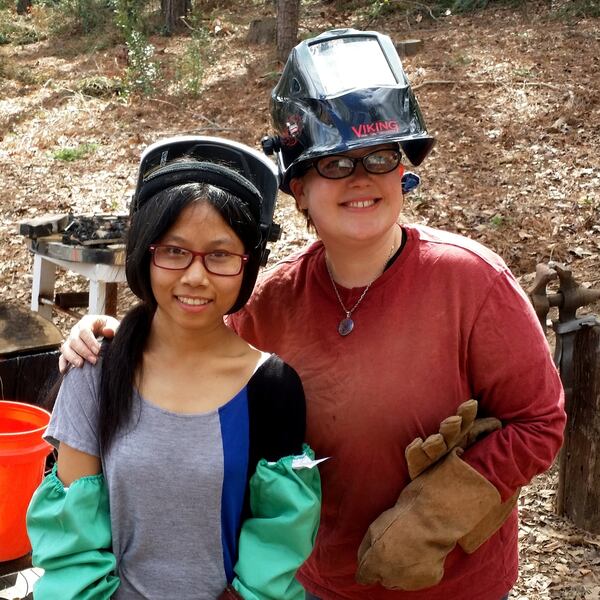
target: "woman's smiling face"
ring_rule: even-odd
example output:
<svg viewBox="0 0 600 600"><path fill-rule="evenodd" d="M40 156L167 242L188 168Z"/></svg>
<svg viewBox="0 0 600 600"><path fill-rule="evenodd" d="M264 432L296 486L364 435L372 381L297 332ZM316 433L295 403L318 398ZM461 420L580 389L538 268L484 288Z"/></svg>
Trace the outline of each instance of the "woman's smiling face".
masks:
<svg viewBox="0 0 600 600"><path fill-rule="evenodd" d="M328 179L320 175L313 167L300 178L294 179L289 183L299 208L307 211L321 239L325 242L341 243L345 241L349 243L373 240L385 235L395 224L403 205L402 180L403 168L401 164L391 172L383 174L368 173L359 162L352 175L341 179ZM371 147L357 150L343 154L352 157L361 157L381 147Z"/></svg>
<svg viewBox="0 0 600 600"><path fill-rule="evenodd" d="M221 324L223 316L234 304L239 294L243 275L243 270L239 275L231 276L214 275L206 270L201 257L195 257L188 268L180 270L170 270L158 267L152 262L150 266L150 278L153 293L157 303L156 318L168 321L170 326L197 329ZM205 201L198 201L189 205L183 210L174 224L155 244L176 246L198 252L222 251L240 254L244 253L243 243L211 204Z"/></svg>

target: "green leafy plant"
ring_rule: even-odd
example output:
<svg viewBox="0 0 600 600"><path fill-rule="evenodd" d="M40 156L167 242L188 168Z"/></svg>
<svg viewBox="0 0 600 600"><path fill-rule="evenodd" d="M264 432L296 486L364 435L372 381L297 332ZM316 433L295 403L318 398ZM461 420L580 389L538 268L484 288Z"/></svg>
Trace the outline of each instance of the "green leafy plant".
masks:
<svg viewBox="0 0 600 600"><path fill-rule="evenodd" d="M141 32L135 30L130 32L126 41L128 52L128 65L126 75L125 87L127 92L132 92L136 91L144 95L151 95L159 75L159 71L157 63L153 59L155 48Z"/></svg>
<svg viewBox="0 0 600 600"><path fill-rule="evenodd" d="M25 85L42 85L47 79L44 75L26 67L21 67L10 62L5 62L2 71L2 77L5 79L15 81Z"/></svg>
<svg viewBox="0 0 600 600"><path fill-rule="evenodd" d="M54 151L52 155L55 160L59 160L67 162L71 162L85 157L93 153L97 150L98 145L93 143L84 143L74 147L64 147Z"/></svg>
<svg viewBox="0 0 600 600"><path fill-rule="evenodd" d="M392 12L395 8L394 3L390 0L372 0L369 4L366 9L366 14L370 19L375 20Z"/></svg>
<svg viewBox="0 0 600 600"><path fill-rule="evenodd" d="M600 17L600 2L597 0L571 0L570 2L566 2L561 4L560 8L558 8L556 14L558 18L572 19Z"/></svg>
<svg viewBox="0 0 600 600"><path fill-rule="evenodd" d="M494 216L490 218L490 224L495 227L499 228L505 224L505 220L503 216L499 214L495 214Z"/></svg>
<svg viewBox="0 0 600 600"><path fill-rule="evenodd" d="M47 11L49 18L49 28L52 35L59 36L69 33L75 35L84 35L105 30L107 25L112 19L114 8L111 0L38 0L37 5Z"/></svg>
<svg viewBox="0 0 600 600"><path fill-rule="evenodd" d="M82 32L86 34L95 30L107 21L109 12L111 8L106 2L95 0L62 0L63 5L69 6L69 10L81 26Z"/></svg>
<svg viewBox="0 0 600 600"><path fill-rule="evenodd" d="M114 18L116 24L121 30L126 41L131 32L143 30L142 16L143 6L142 0L114 0Z"/></svg>
<svg viewBox="0 0 600 600"><path fill-rule="evenodd" d="M184 53L178 61L176 72L176 76L180 87L184 92L194 96L198 96L201 90L205 67L206 63L209 59L208 55L209 41L209 34L208 30L197 23L192 18L188 26L191 31L191 36Z"/></svg>
<svg viewBox="0 0 600 600"><path fill-rule="evenodd" d="M24 18L19 16L15 16L10 10L0 11L0 45L10 44L23 45L34 43L40 40L44 37L35 27Z"/></svg>
<svg viewBox="0 0 600 600"><path fill-rule="evenodd" d="M155 48L148 40L144 32L142 18L142 0L116 0L115 21L122 33L128 52L128 64L125 79L125 93L137 92L146 95L151 95L159 75L158 64L153 60Z"/></svg>
<svg viewBox="0 0 600 600"><path fill-rule="evenodd" d="M45 39L45 35L42 34L33 28L28 27L22 29L13 36L12 42L19 45L25 45L32 44Z"/></svg>

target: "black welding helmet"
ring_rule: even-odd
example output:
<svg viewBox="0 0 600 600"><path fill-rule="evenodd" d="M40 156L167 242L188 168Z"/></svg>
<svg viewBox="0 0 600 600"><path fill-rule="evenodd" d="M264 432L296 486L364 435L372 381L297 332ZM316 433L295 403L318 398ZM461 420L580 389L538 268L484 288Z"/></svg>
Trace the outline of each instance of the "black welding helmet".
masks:
<svg viewBox="0 0 600 600"><path fill-rule="evenodd" d="M427 132L424 120L393 43L389 37L376 32L364 32L352 29L335 29L299 43L291 52L280 79L271 96L271 115L277 136L263 139L263 148L267 154L276 153L281 174L281 189L290 194L289 182L294 176L301 175L311 161L322 156L390 142L397 142L412 164L419 166L436 142Z"/></svg>
<svg viewBox="0 0 600 600"><path fill-rule="evenodd" d="M204 183L213 185L237 197L248 207L260 229L260 240L257 247L246 249L250 257L245 266L241 292L233 311L239 309L247 300L254 286L260 266L266 264L268 255L267 242L278 240L280 229L273 221L275 205L279 183L278 171L274 164L260 152L240 143L221 138L191 135L168 138L151 145L142 153L136 189L132 199L131 208L132 215L151 197L168 188L189 183Z"/></svg>

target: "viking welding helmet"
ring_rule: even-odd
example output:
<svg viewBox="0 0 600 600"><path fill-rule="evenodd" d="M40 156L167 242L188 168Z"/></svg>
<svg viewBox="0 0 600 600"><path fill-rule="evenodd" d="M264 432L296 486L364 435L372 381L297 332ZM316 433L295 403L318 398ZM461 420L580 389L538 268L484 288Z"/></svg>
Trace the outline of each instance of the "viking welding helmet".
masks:
<svg viewBox="0 0 600 600"><path fill-rule="evenodd" d="M396 141L413 165L420 165L436 141L427 132L424 120L393 43L389 37L376 32L364 32L352 29L336 29L300 43L291 51L280 80L271 95L271 113L277 136L263 139L263 148L267 154L276 153L281 174L281 189L290 194L289 182L293 177L302 174L311 161L322 156Z"/></svg>
<svg viewBox="0 0 600 600"><path fill-rule="evenodd" d="M260 241L256 247L247 249L249 259L245 266L241 290L232 312L243 306L252 292L260 266L266 264L269 252L266 246L268 241L276 241L280 233L279 225L272 223L279 182L277 167L261 153L243 144L220 138L201 136L179 136L158 141L147 148L142 154L137 184L131 205L132 215L152 197L168 188L189 183L203 183L215 186L239 198L249 209L260 229Z"/></svg>

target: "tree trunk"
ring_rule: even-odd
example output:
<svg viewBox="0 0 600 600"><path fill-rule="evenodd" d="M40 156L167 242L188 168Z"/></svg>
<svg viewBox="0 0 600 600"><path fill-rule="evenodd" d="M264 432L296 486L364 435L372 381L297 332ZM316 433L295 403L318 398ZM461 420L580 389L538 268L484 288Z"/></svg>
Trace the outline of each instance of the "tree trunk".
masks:
<svg viewBox="0 0 600 600"><path fill-rule="evenodd" d="M300 4L300 0L277 0L277 57L279 61L285 62L291 50L297 43L298 28Z"/></svg>
<svg viewBox="0 0 600 600"><path fill-rule="evenodd" d="M574 369L572 398L566 407L567 419L564 444L561 451L560 494L558 505L562 507L562 513L580 528L595 534L600 534L600 326L582 328L577 332L574 345L573 360Z"/></svg>
<svg viewBox="0 0 600 600"><path fill-rule="evenodd" d="M186 16L191 7L191 0L161 0L161 8L164 18L166 34L170 34L182 27L181 18Z"/></svg>
<svg viewBox="0 0 600 600"><path fill-rule="evenodd" d="M32 5L32 0L17 0L16 4L16 8L17 14L21 15L25 15L28 12Z"/></svg>

